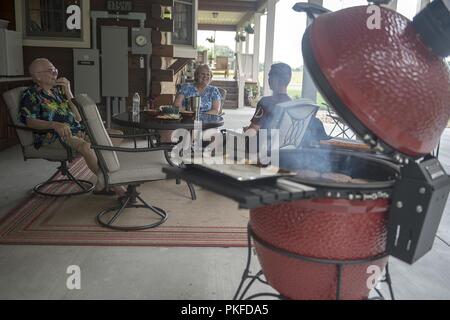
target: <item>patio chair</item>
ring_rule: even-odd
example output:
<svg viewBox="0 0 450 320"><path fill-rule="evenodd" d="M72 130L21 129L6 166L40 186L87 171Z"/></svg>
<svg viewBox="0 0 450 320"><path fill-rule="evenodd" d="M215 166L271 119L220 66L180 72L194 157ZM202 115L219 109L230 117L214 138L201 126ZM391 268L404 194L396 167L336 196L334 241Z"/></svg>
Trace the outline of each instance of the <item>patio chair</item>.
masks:
<svg viewBox="0 0 450 320"><path fill-rule="evenodd" d="M227 94L227 90L219 87L218 89L220 93L221 97L221 104L219 114L222 115L224 114L223 110L223 106L224 106Z"/></svg>
<svg viewBox="0 0 450 320"><path fill-rule="evenodd" d="M162 167L166 165L164 155L164 151L171 146L145 147L114 147L108 134L105 128L95 102L85 94L79 94L72 100L78 108L91 141L91 147L94 149L98 159L101 172L98 179L103 179L107 189L111 186L127 186L127 190L124 196L119 198L119 205L102 211L97 216L97 220L99 224L105 227L118 230L139 230L153 228L165 222L167 218L167 214L163 209L153 206L142 199L137 190L138 186L146 182L152 181L165 180L165 175L162 171ZM149 221L144 224L136 225L128 225L118 220L123 213L127 212L129 208L145 208L153 213ZM134 137L129 135L123 137L132 139Z"/></svg>
<svg viewBox="0 0 450 320"><path fill-rule="evenodd" d="M246 134L229 130L221 130L225 141L232 139L241 140L246 140L244 145L234 144L234 150L235 153L234 158L240 161L242 156L249 157L251 152L258 151L270 151L273 138L277 138L279 143L278 145L279 149L297 149L304 146L304 140L307 130L319 107L312 101L308 99L300 99L281 103L274 106L274 114L267 125L267 137L258 134L257 138L258 140L257 146L258 150L250 150L249 140ZM276 136L272 137L272 129L276 129ZM264 155L264 152L260 154Z"/></svg>
<svg viewBox="0 0 450 320"><path fill-rule="evenodd" d="M29 128L19 121L18 115L22 93L27 87L19 87L3 93L3 98L7 107L11 122L11 127L15 128L18 137L22 152L25 161L29 159L43 159L54 162L61 162L57 170L48 180L33 187L33 191L38 194L45 196L53 196L55 197L77 195L90 192L95 187L92 182L75 178L70 171L67 163L72 161L76 155L72 151L61 139L60 142L66 149L49 148L44 145L37 149L34 146L34 142L33 133L44 133L53 132L53 130L38 130ZM60 186L54 188L51 186Z"/></svg>
<svg viewBox="0 0 450 320"><path fill-rule="evenodd" d="M229 77L229 68L228 64L229 64L228 60L229 60L227 56L217 56L216 59L215 64L215 68L213 69L213 73L219 73L223 72L224 73L224 77L227 78Z"/></svg>

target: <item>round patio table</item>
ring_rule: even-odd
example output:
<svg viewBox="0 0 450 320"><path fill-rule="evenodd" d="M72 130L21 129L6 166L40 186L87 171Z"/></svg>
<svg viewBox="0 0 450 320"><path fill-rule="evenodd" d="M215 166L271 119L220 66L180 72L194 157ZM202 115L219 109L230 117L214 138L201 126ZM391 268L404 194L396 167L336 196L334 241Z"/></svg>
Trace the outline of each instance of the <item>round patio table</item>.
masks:
<svg viewBox="0 0 450 320"><path fill-rule="evenodd" d="M121 126L137 128L143 129L166 130L173 130L183 128L183 129L192 130L194 129L194 119L190 118L177 120L162 120L154 118L148 117L145 113L141 113L139 119L133 120L132 113L130 112L125 112L112 116L112 122ZM201 121L203 130L213 128L217 128L223 126L224 122L223 118L221 116L208 114L200 114L199 119Z"/></svg>

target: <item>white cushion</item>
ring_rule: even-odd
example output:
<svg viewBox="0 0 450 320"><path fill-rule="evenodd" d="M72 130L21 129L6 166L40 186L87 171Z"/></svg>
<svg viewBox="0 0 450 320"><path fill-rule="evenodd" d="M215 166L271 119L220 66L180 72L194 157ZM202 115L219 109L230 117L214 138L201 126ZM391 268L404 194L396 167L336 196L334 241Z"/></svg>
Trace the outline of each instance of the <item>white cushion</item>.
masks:
<svg viewBox="0 0 450 320"><path fill-rule="evenodd" d="M120 170L109 174L109 182L112 184L116 184L132 182L150 181L154 180L165 179L166 177L162 171L162 167L169 165L165 159L163 151L152 151L150 152L118 152L118 154L120 165Z"/></svg>
<svg viewBox="0 0 450 320"><path fill-rule="evenodd" d="M85 94L79 94L74 97L83 110L85 117L86 125L88 126L93 136L91 138L91 142L103 146L108 146L113 147L111 140L105 128L97 107L94 101ZM120 165L115 151L100 150L100 152L105 162L108 172L114 172L120 169Z"/></svg>
<svg viewBox="0 0 450 320"><path fill-rule="evenodd" d="M18 125L25 126L21 121L20 123L18 116L19 116L20 102L23 91L28 87L19 87L14 89L7 91L3 93L3 97L7 107L9 113L12 120L13 124ZM33 145L34 141L33 133L30 131L20 130L16 130L19 140L22 146L28 146Z"/></svg>

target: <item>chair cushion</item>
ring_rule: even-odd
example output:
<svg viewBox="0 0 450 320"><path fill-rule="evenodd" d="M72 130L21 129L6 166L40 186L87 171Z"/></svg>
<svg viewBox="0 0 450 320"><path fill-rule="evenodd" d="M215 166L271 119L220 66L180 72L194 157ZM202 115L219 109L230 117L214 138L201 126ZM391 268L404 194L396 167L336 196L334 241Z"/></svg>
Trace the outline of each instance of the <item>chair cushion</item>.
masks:
<svg viewBox="0 0 450 320"><path fill-rule="evenodd" d="M51 148L43 146L42 146L38 149L35 148L33 144L29 146L24 146L23 151L25 157L30 158L44 159L52 161L63 161L67 160L67 152L65 149L61 148Z"/></svg>
<svg viewBox="0 0 450 320"><path fill-rule="evenodd" d="M91 142L94 144L113 147L112 142L105 128L97 107L94 101L85 94L78 94L75 98L77 102L82 109L82 113L84 116L84 124L88 127L90 135ZM120 165L115 151L100 150L99 154L100 153L103 158L108 172L114 172L120 169Z"/></svg>
<svg viewBox="0 0 450 320"><path fill-rule="evenodd" d="M109 175L109 182L112 184L125 184L131 182L149 181L154 180L165 179L166 177L162 171L162 167L169 165L165 159L163 151L152 151L150 152L118 152L118 156L120 164L120 170L114 172Z"/></svg>
<svg viewBox="0 0 450 320"><path fill-rule="evenodd" d="M12 120L13 124L23 126L24 124L19 121L18 116L22 94L26 87L17 87L17 88L7 91L3 93L3 98L5 102L10 116ZM31 131L16 130L19 140L22 146L26 147L27 146L33 145L34 141L33 135Z"/></svg>

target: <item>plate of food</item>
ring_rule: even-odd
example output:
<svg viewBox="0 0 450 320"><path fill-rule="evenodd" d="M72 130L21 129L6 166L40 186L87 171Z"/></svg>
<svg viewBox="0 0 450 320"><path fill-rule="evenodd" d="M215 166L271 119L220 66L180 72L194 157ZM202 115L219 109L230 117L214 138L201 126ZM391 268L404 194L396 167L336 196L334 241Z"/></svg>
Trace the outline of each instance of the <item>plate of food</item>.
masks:
<svg viewBox="0 0 450 320"><path fill-rule="evenodd" d="M181 118L180 114L163 114L155 117L156 119L161 120L176 121L181 119Z"/></svg>

